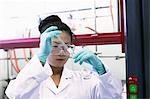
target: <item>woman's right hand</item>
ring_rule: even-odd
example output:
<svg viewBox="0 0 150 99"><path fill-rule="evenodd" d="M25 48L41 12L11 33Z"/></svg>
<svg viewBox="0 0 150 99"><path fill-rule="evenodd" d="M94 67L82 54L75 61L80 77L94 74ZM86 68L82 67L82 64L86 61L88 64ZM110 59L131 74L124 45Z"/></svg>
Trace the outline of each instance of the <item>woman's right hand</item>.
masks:
<svg viewBox="0 0 150 99"><path fill-rule="evenodd" d="M56 26L51 26L48 28L41 34L40 39L40 50L38 54L39 60L43 63L41 64L45 64L46 60L48 56L51 51L52 47L52 43L51 39L54 37L59 37L57 36L61 34L61 31L57 29L59 28Z"/></svg>

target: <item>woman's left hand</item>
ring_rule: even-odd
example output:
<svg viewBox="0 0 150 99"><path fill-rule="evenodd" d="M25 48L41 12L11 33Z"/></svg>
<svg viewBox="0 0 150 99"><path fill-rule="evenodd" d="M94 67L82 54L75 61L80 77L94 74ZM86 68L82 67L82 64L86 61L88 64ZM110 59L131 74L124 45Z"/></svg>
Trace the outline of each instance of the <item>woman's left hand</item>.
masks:
<svg viewBox="0 0 150 99"><path fill-rule="evenodd" d="M73 57L75 60L74 61L75 63L79 62L80 65L84 62L88 63L92 65L94 70L96 70L97 73L101 75L105 73L105 71L106 73L105 68L103 64L99 58L98 60L98 57L92 52L87 49L83 48L82 50L73 56Z"/></svg>

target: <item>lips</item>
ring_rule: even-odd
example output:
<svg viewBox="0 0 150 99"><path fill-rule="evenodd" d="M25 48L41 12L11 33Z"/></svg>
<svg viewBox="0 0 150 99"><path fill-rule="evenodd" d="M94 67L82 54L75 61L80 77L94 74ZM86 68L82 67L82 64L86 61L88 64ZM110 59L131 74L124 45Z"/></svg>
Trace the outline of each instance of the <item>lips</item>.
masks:
<svg viewBox="0 0 150 99"><path fill-rule="evenodd" d="M66 59L55 59L59 61L64 61Z"/></svg>

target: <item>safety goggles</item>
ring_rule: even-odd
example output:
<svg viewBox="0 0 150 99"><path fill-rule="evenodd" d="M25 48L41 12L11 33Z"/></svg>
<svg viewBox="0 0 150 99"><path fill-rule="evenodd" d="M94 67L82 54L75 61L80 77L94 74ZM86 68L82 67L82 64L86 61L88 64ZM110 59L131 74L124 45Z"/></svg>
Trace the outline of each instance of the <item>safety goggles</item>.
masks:
<svg viewBox="0 0 150 99"><path fill-rule="evenodd" d="M52 49L51 54L56 55L69 55L71 58L74 52L75 47L76 46L72 45L65 44L65 46L61 44L54 44L56 45L52 45Z"/></svg>

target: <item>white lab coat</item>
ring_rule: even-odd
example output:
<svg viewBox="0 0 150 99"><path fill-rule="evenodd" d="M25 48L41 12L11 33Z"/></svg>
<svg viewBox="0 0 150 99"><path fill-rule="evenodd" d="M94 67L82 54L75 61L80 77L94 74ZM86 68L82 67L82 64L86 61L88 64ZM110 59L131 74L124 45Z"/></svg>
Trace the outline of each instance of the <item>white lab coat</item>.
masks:
<svg viewBox="0 0 150 99"><path fill-rule="evenodd" d="M49 64L46 63L44 67L41 64L37 56L34 56L30 61L21 71L18 75L16 79L11 81L10 82L6 90L6 94L9 98L10 99L120 99L122 90L121 83L121 82L112 77L111 73L107 70L107 73L104 74L100 76L94 72L92 71L73 71L69 69L65 68L64 68L59 86L58 89L55 85L51 77L52 73L52 71L49 65Z"/></svg>

